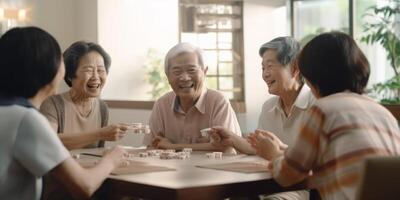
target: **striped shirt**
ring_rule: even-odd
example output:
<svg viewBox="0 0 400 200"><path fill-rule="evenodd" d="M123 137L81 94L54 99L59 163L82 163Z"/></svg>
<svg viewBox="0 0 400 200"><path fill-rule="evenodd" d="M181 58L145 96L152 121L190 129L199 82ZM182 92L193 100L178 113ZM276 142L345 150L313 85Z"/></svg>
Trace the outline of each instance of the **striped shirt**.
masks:
<svg viewBox="0 0 400 200"><path fill-rule="evenodd" d="M317 100L314 105L309 110L305 117L295 144L286 151L284 156L279 157L273 161L273 176L280 184L285 186L293 184L303 180L308 177L308 182L310 187L317 188L323 199L355 199L361 175L363 160L369 156L379 156L400 155L400 131L396 120L390 112L377 103L367 97L353 93L345 92L331 95Z"/></svg>

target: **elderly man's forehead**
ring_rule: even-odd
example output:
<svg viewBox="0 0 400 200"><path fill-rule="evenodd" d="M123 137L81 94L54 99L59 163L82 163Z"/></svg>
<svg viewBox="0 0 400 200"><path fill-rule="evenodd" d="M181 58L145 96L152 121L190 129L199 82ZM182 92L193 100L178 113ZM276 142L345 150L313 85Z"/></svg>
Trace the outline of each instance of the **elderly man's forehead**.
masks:
<svg viewBox="0 0 400 200"><path fill-rule="evenodd" d="M194 52L183 52L179 54L176 54L178 55L172 57L169 59L169 63L173 65L179 64L192 63L199 64L199 60L198 55Z"/></svg>
<svg viewBox="0 0 400 200"><path fill-rule="evenodd" d="M186 55L190 55L195 57L197 60L199 59L197 53L194 51L182 51L184 52L180 52L170 58L170 60L172 59L176 59L177 57L181 57Z"/></svg>
<svg viewBox="0 0 400 200"><path fill-rule="evenodd" d="M179 70L183 69L198 68L202 68L199 65L195 64L187 63L183 63L185 64L179 64L173 65L169 68L172 70Z"/></svg>

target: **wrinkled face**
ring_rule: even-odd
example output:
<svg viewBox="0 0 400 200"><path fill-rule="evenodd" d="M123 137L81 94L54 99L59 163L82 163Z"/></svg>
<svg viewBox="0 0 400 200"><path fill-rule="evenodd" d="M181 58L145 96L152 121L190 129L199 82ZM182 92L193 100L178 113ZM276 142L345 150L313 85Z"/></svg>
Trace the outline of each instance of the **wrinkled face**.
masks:
<svg viewBox="0 0 400 200"><path fill-rule="evenodd" d="M72 88L81 96L85 98L94 97L99 96L107 78L107 72L105 66L103 57L99 53L95 51L91 51L85 55L80 59L75 78L72 79Z"/></svg>
<svg viewBox="0 0 400 200"><path fill-rule="evenodd" d="M269 93L280 96L293 85L296 81L296 77L292 76L292 74L289 67L285 66L278 61L277 51L273 49L269 49L264 52L262 59L262 75L263 79L266 83L268 85Z"/></svg>
<svg viewBox="0 0 400 200"><path fill-rule="evenodd" d="M169 67L167 75L169 83L176 95L183 99L189 99L195 101L200 97L202 90L207 70L207 68L202 69L198 61L197 55L194 53L183 53L169 60Z"/></svg>

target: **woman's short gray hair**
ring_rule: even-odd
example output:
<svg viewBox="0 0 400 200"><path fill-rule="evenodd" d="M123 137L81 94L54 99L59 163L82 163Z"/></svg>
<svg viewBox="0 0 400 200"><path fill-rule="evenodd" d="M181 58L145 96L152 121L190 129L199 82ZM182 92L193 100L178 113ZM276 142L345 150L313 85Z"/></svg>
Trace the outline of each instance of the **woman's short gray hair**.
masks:
<svg viewBox="0 0 400 200"><path fill-rule="evenodd" d="M166 55L165 59L164 64L165 73L168 74L169 64L170 59L177 57L179 55L186 53L194 53L196 54L198 59L198 63L201 67L203 70L205 65L204 62L203 55L203 51L199 48L189 43L178 43L178 44L171 48Z"/></svg>
<svg viewBox="0 0 400 200"><path fill-rule="evenodd" d="M278 37L262 45L259 50L259 55L262 57L265 51L269 49L274 49L277 51L277 55L278 61L282 64L286 66L287 65L293 63L300 51L300 44L294 38L290 37Z"/></svg>

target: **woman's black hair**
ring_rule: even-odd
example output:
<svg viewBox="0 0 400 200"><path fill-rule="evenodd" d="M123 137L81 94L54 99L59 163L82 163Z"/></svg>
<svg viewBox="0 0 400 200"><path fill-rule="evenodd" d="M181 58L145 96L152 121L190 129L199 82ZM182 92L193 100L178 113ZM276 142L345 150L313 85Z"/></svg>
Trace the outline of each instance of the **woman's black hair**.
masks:
<svg viewBox="0 0 400 200"><path fill-rule="evenodd" d="M36 27L20 27L18 28L14 28L6 32L0 39L0 95L11 97L20 97L29 98L35 96L40 89L51 82L53 80L57 73L61 63L61 52L60 47L55 38L45 31Z"/></svg>
<svg viewBox="0 0 400 200"><path fill-rule="evenodd" d="M303 76L316 88L321 96L326 96L347 90L360 94L363 93L368 82L370 73L370 69L368 61L353 39L347 34L339 32L330 32L328 33L324 33L311 40L303 49L300 54L298 62L300 71Z"/></svg>

